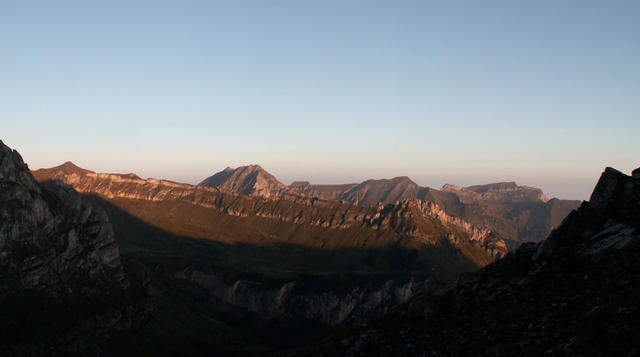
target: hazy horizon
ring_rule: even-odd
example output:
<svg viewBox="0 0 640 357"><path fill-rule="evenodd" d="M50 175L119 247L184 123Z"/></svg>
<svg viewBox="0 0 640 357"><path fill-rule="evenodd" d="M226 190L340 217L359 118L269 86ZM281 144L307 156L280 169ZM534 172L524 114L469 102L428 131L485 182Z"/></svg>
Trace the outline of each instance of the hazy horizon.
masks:
<svg viewBox="0 0 640 357"><path fill-rule="evenodd" d="M288 185L295 181L308 181L312 184L341 184L360 183L369 179L389 179L400 176L407 176L420 186L441 189L444 184L451 184L465 186L502 182L515 181L518 185L539 188L550 198L587 200L601 173L596 173L590 178L584 180L568 178L552 179L541 177L491 176L483 177L468 173L464 178L456 180L436 175L429 177L418 177L405 174L382 175L376 174L372 176L354 172L341 178L331 177L318 172L312 167L299 167L294 176L281 175L282 170L278 168L273 169L258 163L250 163L239 165L228 165L207 171L203 168L195 168L194 174L186 175L179 173L166 175L161 173L171 171L169 167L155 173L146 171L139 171L134 168L119 166L97 168L72 160L66 160L55 163L43 163L35 165L30 162L41 162L41 160L31 160L22 153L23 158L31 170L55 167L69 161L82 168L101 173L126 174L133 173L144 179L155 178L196 185L204 179L229 167L235 168L246 165L257 164L273 175L284 184ZM299 172L308 172L312 177L302 177ZM565 184L561 188L557 187L558 182ZM565 186L574 188L571 190L563 190ZM624 174L629 174L631 170L625 170ZM4 143L15 149L9 143Z"/></svg>
<svg viewBox="0 0 640 357"><path fill-rule="evenodd" d="M640 3L632 1L449 2L275 2L261 1L172 3L163 1L88 3L78 1L0 3L0 104L1 140L21 153L32 169L56 166L68 160L93 171L125 173L195 183L221 169L257 163L286 184L299 179L318 184L360 182L366 179L407 176L422 186L439 188L445 183L467 185L506 181L541 188L549 197L587 199L602 170L608 165L627 173L640 165L640 60Z"/></svg>

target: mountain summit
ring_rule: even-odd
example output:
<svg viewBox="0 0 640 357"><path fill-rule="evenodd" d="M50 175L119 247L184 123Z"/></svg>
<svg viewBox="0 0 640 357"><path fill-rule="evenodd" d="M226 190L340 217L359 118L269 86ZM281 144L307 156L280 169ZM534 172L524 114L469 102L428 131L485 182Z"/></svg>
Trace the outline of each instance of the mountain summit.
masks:
<svg viewBox="0 0 640 357"><path fill-rule="evenodd" d="M272 196L278 195L286 190L286 186L279 181L272 175L259 165L248 165L239 167L234 169L229 167L203 180L199 185L219 188L224 191L230 192L234 192L247 195Z"/></svg>
<svg viewBox="0 0 640 357"><path fill-rule="evenodd" d="M87 170L75 165L72 161L68 161L56 167L55 167L36 170L40 176L43 180L51 180L60 179L64 177L74 175L78 175L82 176L89 173L94 173L93 171Z"/></svg>

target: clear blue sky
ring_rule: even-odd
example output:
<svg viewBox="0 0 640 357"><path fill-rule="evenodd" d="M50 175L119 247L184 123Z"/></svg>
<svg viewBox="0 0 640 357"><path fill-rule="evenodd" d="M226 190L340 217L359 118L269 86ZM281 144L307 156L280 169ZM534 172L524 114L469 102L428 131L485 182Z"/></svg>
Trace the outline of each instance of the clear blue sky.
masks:
<svg viewBox="0 0 640 357"><path fill-rule="evenodd" d="M54 166L70 159L83 167L102 172L135 172L141 175L193 183L227 166L258 163L286 183L302 179L322 184L407 175L419 184L437 187L447 182L463 185L508 180L542 188L551 196L586 199L605 165L628 171L640 165L640 1L227 1L136 2L132 1L0 1L0 140L19 150L32 168Z"/></svg>

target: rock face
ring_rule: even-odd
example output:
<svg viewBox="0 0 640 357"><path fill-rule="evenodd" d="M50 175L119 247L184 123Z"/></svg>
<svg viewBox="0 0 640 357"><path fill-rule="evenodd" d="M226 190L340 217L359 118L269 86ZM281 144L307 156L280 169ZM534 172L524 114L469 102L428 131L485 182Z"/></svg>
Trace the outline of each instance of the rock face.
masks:
<svg viewBox="0 0 640 357"><path fill-rule="evenodd" d="M93 287L81 285L83 280L100 281L118 286L126 286L118 250L111 227L104 211L94 207L84 200L71 189L63 186L49 185L42 187L34 180L18 153L0 143L0 172L1 176L0 209L2 220L0 224L0 262L2 275L0 291L6 291L11 287L40 290L56 298L84 296L88 298L104 293L100 284ZM75 292L71 291L74 284L80 284Z"/></svg>
<svg viewBox="0 0 640 357"><path fill-rule="evenodd" d="M203 288L214 297L219 299L230 305L245 309L268 319L298 319L302 318L329 326L345 325L363 322L369 316L386 312L391 308L405 302L417 292L436 285L428 280L419 282L411 280L405 283L390 280L377 284L369 284L353 287L345 291L330 288L321 290L315 289L307 282L290 281L275 287L269 287L260 281L239 280L231 284L227 284L218 276L191 269L186 269L175 274L177 278L186 280Z"/></svg>
<svg viewBox="0 0 640 357"><path fill-rule="evenodd" d="M320 356L325 355L422 355L489 356L538 355L632 356L638 354L640 305L640 181L608 167L602 175L589 201L570 214L558 228L542 243L526 243L515 252L475 273L464 275L447 287L423 293L384 317L357 328L349 334L338 336L326 343L291 354Z"/></svg>
<svg viewBox="0 0 640 357"><path fill-rule="evenodd" d="M246 195L256 195L268 197L275 196L284 192L287 188L273 176L258 165L241 166L235 169L228 167L224 170L213 175L200 182L199 185L218 188L224 191L230 192L234 192Z"/></svg>
<svg viewBox="0 0 640 357"><path fill-rule="evenodd" d="M19 154L0 142L0 302L20 319L25 308L35 320L23 321L4 319L0 324L0 349L17 353L35 353L51 339L66 345L67 351L77 351L83 348L80 344L97 339L101 329L114 328L122 319L122 314L116 309L104 307L104 303L112 299L119 300L129 287L120 259L112 228L104 211L94 206L75 193L71 188L53 183L41 185L35 181ZM66 331L54 330L63 323L55 319L39 321L35 311L46 306L60 307L68 304L84 307L72 309L65 318ZM103 325L95 322L96 315L111 321ZM25 334L38 339L34 340L25 339ZM75 325L68 326L70 319ZM53 317L55 311L48 311Z"/></svg>

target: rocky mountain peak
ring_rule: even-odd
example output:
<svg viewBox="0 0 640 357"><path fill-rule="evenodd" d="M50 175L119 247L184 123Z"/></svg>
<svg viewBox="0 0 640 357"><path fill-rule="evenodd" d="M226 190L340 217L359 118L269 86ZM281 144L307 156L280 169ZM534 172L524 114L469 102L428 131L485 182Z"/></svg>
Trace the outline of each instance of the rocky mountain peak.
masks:
<svg viewBox="0 0 640 357"><path fill-rule="evenodd" d="M95 172L88 170L84 169L76 165L72 161L68 161L60 165L52 168L40 169L33 171L33 175L37 176L39 180L59 180L65 177L70 176L82 176Z"/></svg>
<svg viewBox="0 0 640 357"><path fill-rule="evenodd" d="M640 167L632 171L632 177L635 178L640 179Z"/></svg>
<svg viewBox="0 0 640 357"><path fill-rule="evenodd" d="M395 177L390 180L392 182L400 182L404 183L415 184L415 182L411 180L408 176L397 176L399 177Z"/></svg>
<svg viewBox="0 0 640 357"><path fill-rule="evenodd" d="M286 191L286 186L279 181L272 175L265 170L259 165L252 165L242 166L235 169L228 167L221 171L203 180L199 185L219 188L224 191L233 192L249 195L254 195L271 196L280 194Z"/></svg>
<svg viewBox="0 0 640 357"><path fill-rule="evenodd" d="M70 161L67 161L58 167L58 169L63 171L67 173L83 173L92 172L90 171L82 168Z"/></svg>
<svg viewBox="0 0 640 357"><path fill-rule="evenodd" d="M634 176L630 177L611 167L607 167L601 176L589 200L589 206L597 211L602 212L610 210L614 208L618 210L629 205L640 207L640 198L638 194L640 190L640 180L638 180L638 173Z"/></svg>
<svg viewBox="0 0 640 357"><path fill-rule="evenodd" d="M29 168L24 162L20 154L16 151L11 149L0 140L0 179L3 182L12 182L20 185L28 190L38 193L40 192L39 186L29 173Z"/></svg>

